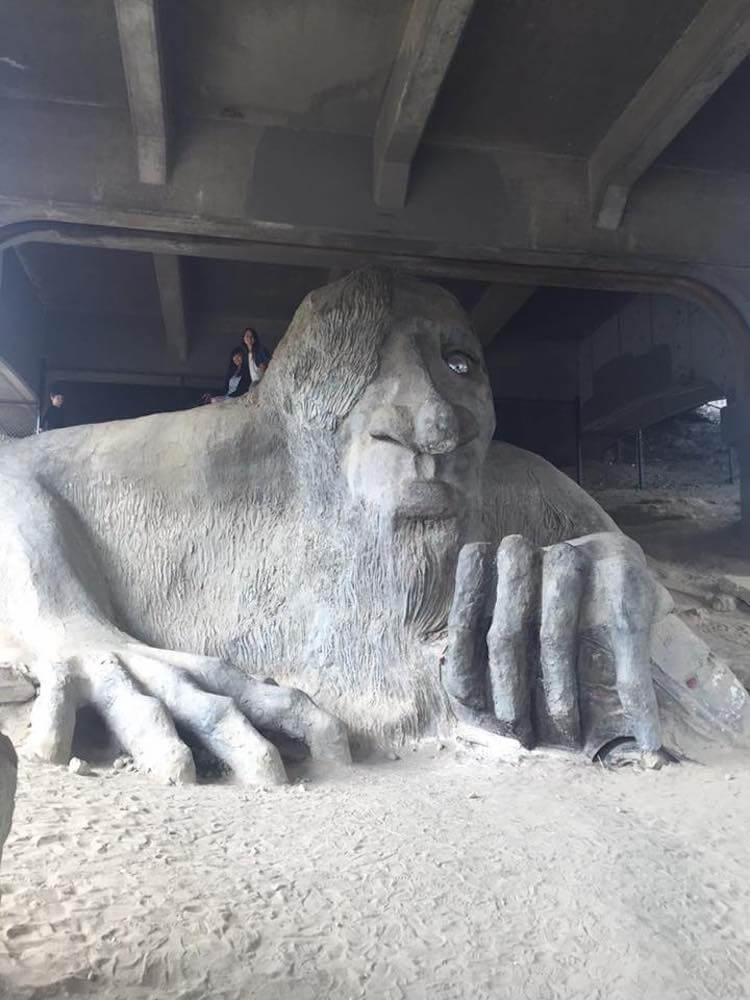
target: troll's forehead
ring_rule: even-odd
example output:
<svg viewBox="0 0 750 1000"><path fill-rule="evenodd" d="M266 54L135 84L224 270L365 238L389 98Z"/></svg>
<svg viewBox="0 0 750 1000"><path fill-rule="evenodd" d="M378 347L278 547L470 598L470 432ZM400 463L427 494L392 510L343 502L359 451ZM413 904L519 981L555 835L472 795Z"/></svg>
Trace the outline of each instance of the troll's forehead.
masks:
<svg viewBox="0 0 750 1000"><path fill-rule="evenodd" d="M283 411L312 426L334 430L377 375L383 344L392 333L407 336L416 324L461 330L466 337L473 337L467 317L454 297L442 288L385 271L367 268L353 273L308 295L297 311L287 332L278 348L264 385L269 396L274 395Z"/></svg>

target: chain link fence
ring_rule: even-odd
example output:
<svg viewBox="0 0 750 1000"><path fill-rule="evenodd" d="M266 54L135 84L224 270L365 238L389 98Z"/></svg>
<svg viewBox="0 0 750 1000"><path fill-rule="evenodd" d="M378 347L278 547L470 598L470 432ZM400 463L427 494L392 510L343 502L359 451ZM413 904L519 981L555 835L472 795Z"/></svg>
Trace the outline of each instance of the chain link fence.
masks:
<svg viewBox="0 0 750 1000"><path fill-rule="evenodd" d="M36 433L38 418L38 406L36 402L0 400L0 436L7 436L13 438L20 438Z"/></svg>

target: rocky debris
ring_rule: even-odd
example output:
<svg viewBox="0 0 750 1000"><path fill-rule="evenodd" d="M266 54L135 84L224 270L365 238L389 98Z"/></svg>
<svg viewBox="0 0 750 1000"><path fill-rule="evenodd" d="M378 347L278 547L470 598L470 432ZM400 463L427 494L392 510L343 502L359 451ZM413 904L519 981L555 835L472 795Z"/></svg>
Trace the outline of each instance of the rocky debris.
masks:
<svg viewBox="0 0 750 1000"><path fill-rule="evenodd" d="M134 760L128 755L120 755L113 761L112 766L115 771L131 770L135 770Z"/></svg>
<svg viewBox="0 0 750 1000"><path fill-rule="evenodd" d="M455 736L458 746L470 747L473 751L494 759L515 763L529 754L516 738L509 736L503 736L464 722L458 722L455 727Z"/></svg>
<svg viewBox="0 0 750 1000"><path fill-rule="evenodd" d="M81 776L91 775L93 772L88 762L77 757L72 757L68 765L68 770L72 773Z"/></svg>
<svg viewBox="0 0 750 1000"><path fill-rule="evenodd" d="M664 765L667 762L664 756L659 752L652 751L643 753L640 761L640 765L643 769L650 770L660 770Z"/></svg>
<svg viewBox="0 0 750 1000"><path fill-rule="evenodd" d="M692 626L705 624L710 621L710 616L706 609L699 607L693 607L684 610L680 613L684 618L688 619L688 623Z"/></svg>
<svg viewBox="0 0 750 1000"><path fill-rule="evenodd" d="M745 604L750 605L750 576L728 574L719 578L718 583L718 589L722 594L731 596L737 598Z"/></svg>
<svg viewBox="0 0 750 1000"><path fill-rule="evenodd" d="M736 611L738 607L738 599L733 595L722 593L718 593L713 596L710 602L712 609L719 612L729 612Z"/></svg>
<svg viewBox="0 0 750 1000"><path fill-rule="evenodd" d="M27 675L15 665L8 663L0 662L0 704L15 703L23 703L31 700L35 697L36 689Z"/></svg>
<svg viewBox="0 0 750 1000"><path fill-rule="evenodd" d="M626 740L612 747L603 759L605 766L613 769L627 767L633 767L639 770L660 770L665 764L669 762L669 758L661 751L642 751L633 740Z"/></svg>

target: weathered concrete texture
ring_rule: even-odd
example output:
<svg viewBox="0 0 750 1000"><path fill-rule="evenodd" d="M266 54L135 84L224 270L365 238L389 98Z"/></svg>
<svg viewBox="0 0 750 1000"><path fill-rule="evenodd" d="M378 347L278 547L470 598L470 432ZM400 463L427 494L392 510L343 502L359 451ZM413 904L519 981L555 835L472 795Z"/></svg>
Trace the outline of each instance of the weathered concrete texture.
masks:
<svg viewBox="0 0 750 1000"><path fill-rule="evenodd" d="M3 253L2 281L0 292L0 401L35 403L39 368L39 359L43 349L44 335L44 312L29 288L15 254L11 251ZM34 407L25 409L21 414L15 407L7 413L8 422L12 421L19 433L33 431L36 414Z"/></svg>
<svg viewBox="0 0 750 1000"><path fill-rule="evenodd" d="M42 217L168 231L186 231L297 244L349 248L360 254L374 249L436 257L524 266L527 280L543 282L547 275L531 268L574 268L603 273L660 274L670 278L701 277L723 290L732 281L730 273L703 270L706 265L722 268L746 259L739 219L749 196L735 174L722 180L722 198L717 198L710 184L697 184L694 172L654 167L632 201L621 240L601 233L593 247L586 172L580 161L512 148L499 151L434 147L424 150L429 166L413 186L406 210L385 222L372 203L371 143L366 137L268 127L263 131L224 121L194 119L187 122L181 162L175 169L167 200L156 187L139 184L133 165L129 122L121 110L17 106L13 102L0 106L2 127L19 137L0 164L0 189L7 198L1 217L7 222ZM705 225L685 228L682 223L686 202ZM299 185L299 164L306 164L305 185ZM502 278L496 267L496 280L516 281L511 272ZM101 149L108 150L107 165L100 165ZM101 203L101 189L108 191L106 207ZM628 245L635 249L626 255L618 248Z"/></svg>
<svg viewBox="0 0 750 1000"><path fill-rule="evenodd" d="M540 636L540 672L541 690L535 699L535 710L538 717L543 714L541 729L542 740L558 745L579 746L581 741L581 729L578 704L578 686L576 674L578 646L577 636L579 626L578 615L587 571L585 556L580 548L562 543L546 549L543 555Z"/></svg>
<svg viewBox="0 0 750 1000"><path fill-rule="evenodd" d="M448 622L449 645L441 675L443 685L459 709L462 705L472 713L479 713L486 709L486 678L482 669L486 654L485 646L492 612L491 604L494 591L495 559L494 547L488 543L470 543L463 546L457 562L453 599Z"/></svg>
<svg viewBox="0 0 750 1000"><path fill-rule="evenodd" d="M492 622L488 635L489 680L492 710L503 730L518 738L522 744L527 746L533 743L531 723L531 687L535 669L535 627L541 601L541 554L522 536L506 535L498 549L496 566L497 592Z"/></svg>
<svg viewBox="0 0 750 1000"><path fill-rule="evenodd" d="M169 166L169 128L162 52L161 50L158 0L115 0L115 5L122 60L127 85L128 99L137 153L138 175L141 182L160 185L166 183Z"/></svg>
<svg viewBox="0 0 750 1000"><path fill-rule="evenodd" d="M34 698L36 693L34 686L26 673L9 663L0 663L0 706L12 703L24 703Z"/></svg>
<svg viewBox="0 0 750 1000"><path fill-rule="evenodd" d="M702 724L724 731L730 739L743 740L750 734L747 692L732 671L676 616L670 615L655 634L652 649L652 657L656 665L655 678L658 686L670 697L687 707ZM672 665L667 672L662 668L665 662Z"/></svg>
<svg viewBox="0 0 750 1000"><path fill-rule="evenodd" d="M489 286L472 310L471 315L472 324L481 342L485 348L535 292L534 286L494 284Z"/></svg>
<svg viewBox="0 0 750 1000"><path fill-rule="evenodd" d="M187 360L190 344L183 279L180 258L174 255L154 254L154 266L161 304L166 341L171 354L183 362Z"/></svg>
<svg viewBox="0 0 750 1000"><path fill-rule="evenodd" d="M382 101L374 137L374 197L377 205L386 209L400 209L405 204L412 161L464 27L474 5L474 0L413 0L401 45Z"/></svg>
<svg viewBox="0 0 750 1000"><path fill-rule="evenodd" d="M359 747L387 744L453 726L450 698L489 696L474 722L524 738L577 744L576 707L581 720L580 741L590 747L597 734L630 735L647 751L660 746L660 728L649 664L649 638L670 609L636 545L616 531L609 517L572 482L534 455L491 442L495 419L481 348L465 314L448 292L412 280L366 269L317 291L303 301L260 386L245 400L114 424L72 428L2 447L0 566L13 586L0 591L0 627L41 687L33 708L31 747L46 760L68 761L77 708L92 703L139 766L169 780L192 780L193 760L176 727L190 731L245 782L273 783L285 779L277 744L339 762L348 760L350 739ZM456 566L466 543L486 543L497 550L495 593L482 609L487 566L455 588ZM478 634L463 645L465 661L447 693L438 676L443 632L473 626ZM601 658L575 694L579 651L591 635ZM667 645L655 658L664 673L675 673ZM612 704L603 703L596 692L611 676ZM577 554L541 549L569 539ZM474 579L480 592L474 610L461 607L462 593L473 603ZM735 706L739 719L748 715L747 703ZM535 687L538 643L542 675Z"/></svg>
<svg viewBox="0 0 750 1000"><path fill-rule="evenodd" d="M750 83L746 62L739 66L661 156L647 166L737 62L747 41L747 14L742 0L619 0L571 9L542 0L502 3L464 0L323 0L319 3L249 5L239 0L211 3L161 1L161 49L155 0L120 0L115 4L74 0L64 5L38 0L33 19L22 0L7 0L0 68L0 133L14 137L0 156L0 225L58 223L97 226L96 239L131 237L143 253L245 254L249 260L326 268L359 266L368 261L440 277L470 277L481 282L673 292L711 308L731 340L731 394L750 398L750 283L747 278L750 144L743 128ZM70 346L106 356L128 340L125 325L110 317L95 338L92 323L78 319ZM409 198L399 211L384 211L373 200L373 160L392 165L397 203L409 177ZM155 365L161 373L218 372L201 352L196 319L187 363L164 354ZM625 216L616 232L595 226L591 180L596 198L608 190L617 215L636 178ZM176 132L167 184L142 183L165 174L167 125L163 90L167 77ZM157 326L144 323L132 359L148 371ZM178 243L199 237L215 241L198 249ZM750 533L750 498L743 486L743 508ZM144 149L140 170L136 150L139 135Z"/></svg>
<svg viewBox="0 0 750 1000"><path fill-rule="evenodd" d="M13 815L17 780L17 758L13 745L6 735L0 734L0 863L2 859L2 851L10 829Z"/></svg>
<svg viewBox="0 0 750 1000"><path fill-rule="evenodd" d="M732 575L728 574L719 579L718 584L721 593L727 595L737 598L747 605L750 605L750 577L744 576Z"/></svg>
<svg viewBox="0 0 750 1000"><path fill-rule="evenodd" d="M8 309L8 321L0 323L0 356L20 360L32 386L36 389L38 358L45 356L51 371L81 372L85 380L97 372L101 381L108 372L116 382L168 375L194 377L199 385L224 378L227 356L248 323L258 330L266 347L275 348L304 294L326 282L327 269L159 254L30 243L7 252L6 281L0 301L0 314ZM188 334L189 356L182 358L183 334ZM168 262L159 269L165 292L157 281L155 262ZM170 341L165 335L167 320L173 335Z"/></svg>
<svg viewBox="0 0 750 1000"><path fill-rule="evenodd" d="M489 0L478 0L431 120L429 134L457 144L470 138L485 146L514 146L585 158L663 58L702 6L703 0L688 0L678 5L666 0L655 5L642 0L614 0L605 8L597 4L568 8L541 0L502 4Z"/></svg>
<svg viewBox="0 0 750 1000"><path fill-rule="evenodd" d="M229 119L233 127L285 127L372 136L379 105L410 9L412 0L381 0L376 6L369 0L322 0L311 3L264 4L249 6L242 0L216 0L210 4L164 0L164 42L182 113L191 118Z"/></svg>
<svg viewBox="0 0 750 1000"><path fill-rule="evenodd" d="M490 0L475 3L428 124L406 209L389 218L372 203L373 139L379 105L402 40L408 53L426 53L413 77L418 109L434 90L433 70L445 60L432 57L456 38L451 19L463 4L382 0L375 9L363 0L260 7L229 0L209 5L163 2L164 52L180 134L168 190L142 183L136 165L127 90L120 62L114 5L68 4L63 19L54 3L43 3L39 18L29 19L24 3L9 3L0 76L3 132L17 137L0 165L4 220L53 218L296 243L381 250L458 260L639 275L659 273L672 279L700 279L725 292L734 284L732 266L746 257L741 219L749 196L741 175L697 176L673 149L668 171L655 165L632 198L621 235L602 232L592 224L587 158L650 79L662 79L657 105L673 105L670 74L654 74L670 53L682 52L696 25L714 21L742 27L744 17L736 0L685 0L681 4L615 1L605 9L583 5L564 12L542 1L498 6ZM135 53L148 64L136 77L151 101L158 92L154 16L142 38L134 11L154 12L152 1L119 0ZM712 34L717 67L730 66L740 30ZM415 132L407 99L393 104L395 119L409 123L399 134L412 146ZM443 13L424 17L413 39L407 29L419 11ZM734 92L735 111L745 106L746 87ZM742 310L748 295L737 288L731 301ZM684 226L685 204L699 224ZM143 135L162 134L161 125L141 128Z"/></svg>
<svg viewBox="0 0 750 1000"><path fill-rule="evenodd" d="M734 70L750 51L750 10L744 0L710 0L702 9L599 142L589 160L589 171L592 205L598 225L606 229L616 229L620 224L633 185Z"/></svg>
<svg viewBox="0 0 750 1000"><path fill-rule="evenodd" d="M735 350L726 330L708 311L676 297L663 295L619 295L541 289L508 323L501 335L487 347L487 359L498 412L498 436L540 452L560 466L575 464L578 401L585 452L597 457L618 438L714 399L728 397L735 383Z"/></svg>
<svg viewBox="0 0 750 1000"><path fill-rule="evenodd" d="M582 341L578 356L583 430L627 433L713 399L726 397L733 390L735 355L725 330L705 311L672 297L656 295L635 297Z"/></svg>

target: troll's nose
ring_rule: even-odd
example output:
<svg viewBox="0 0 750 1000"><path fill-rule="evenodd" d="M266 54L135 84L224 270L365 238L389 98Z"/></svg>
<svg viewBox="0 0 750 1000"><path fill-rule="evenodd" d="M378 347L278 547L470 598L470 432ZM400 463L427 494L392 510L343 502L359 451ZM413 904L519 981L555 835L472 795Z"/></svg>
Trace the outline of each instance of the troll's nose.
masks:
<svg viewBox="0 0 750 1000"><path fill-rule="evenodd" d="M414 424L414 442L418 451L428 454L442 454L455 450L461 442L460 422L456 410L445 400L436 395L424 401L417 411Z"/></svg>

